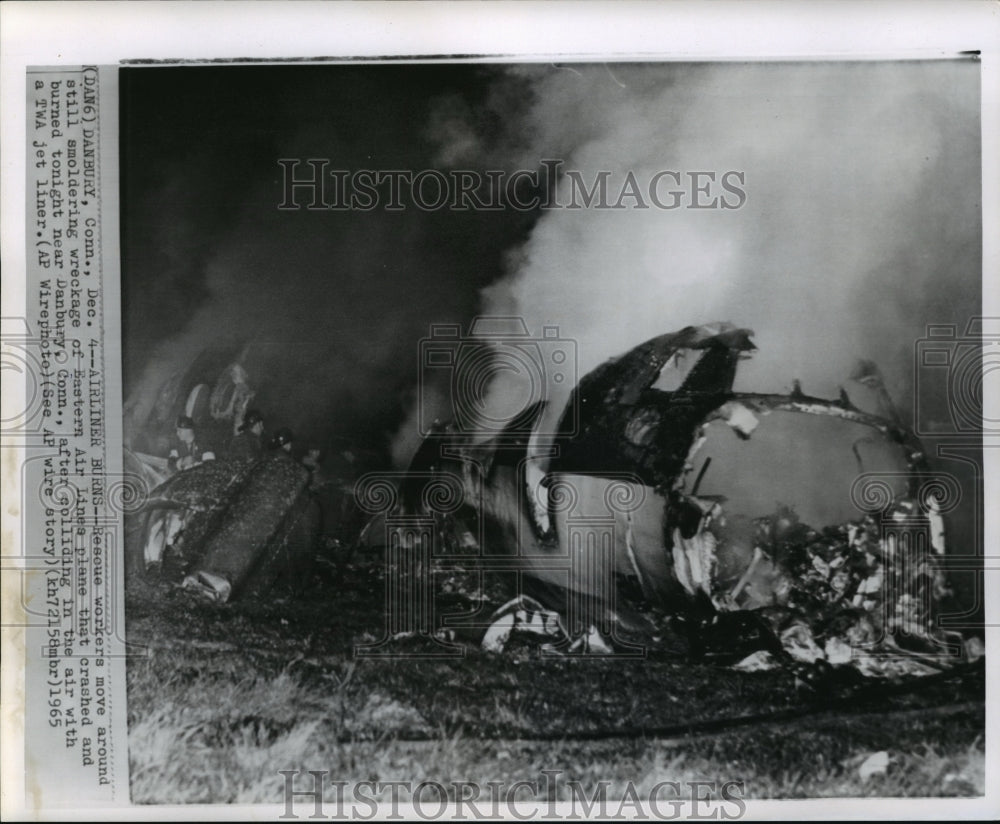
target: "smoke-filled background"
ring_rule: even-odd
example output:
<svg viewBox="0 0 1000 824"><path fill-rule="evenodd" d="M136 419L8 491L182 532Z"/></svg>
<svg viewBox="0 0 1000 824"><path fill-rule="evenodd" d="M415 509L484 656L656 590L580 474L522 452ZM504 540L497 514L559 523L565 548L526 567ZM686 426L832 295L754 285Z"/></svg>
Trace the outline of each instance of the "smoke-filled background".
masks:
<svg viewBox="0 0 1000 824"><path fill-rule="evenodd" d="M343 436L403 463L419 440L418 423L448 409L417 408L415 390L421 375L420 343L433 323L466 323L477 314L521 315L533 333L550 324L577 342L579 374L652 336L689 325L725 319L754 330L759 351L740 371L736 389L786 392L797 377L807 393L834 397L858 358L874 358L907 419L914 409L914 348L929 323L965 324L980 308L980 204L979 67L975 60L878 63L459 65L164 68L126 69L122 93L126 399L141 422L164 380L190 366L201 352L221 347L220 363L241 350L270 428L283 425L321 446ZM690 209L690 186L663 182L659 192L688 187L680 208L667 211L629 197L616 209L282 211L282 159L328 158L335 169L535 170L547 158L579 172L588 186L605 170L612 204L630 171L643 189L658 171L742 172L746 201L740 209ZM448 384L427 374L426 406L448 395ZM928 416L947 419L944 389L930 395ZM495 407L515 388L500 381L492 388ZM560 201L569 201L569 180L556 181ZM725 193L716 184L706 200Z"/></svg>
<svg viewBox="0 0 1000 824"><path fill-rule="evenodd" d="M628 171L647 182L660 170L745 172L746 203L739 209L552 210L540 219L507 278L485 289L486 310L524 315L535 324L558 322L579 344L581 372L651 336L689 324L724 319L754 329L761 353L740 370L737 389L787 392L797 376L807 392L834 397L859 357L876 359L886 377L890 392L908 411L913 394L914 345L930 322L963 324L980 310L979 70L973 61L937 62L565 67L527 70L534 96L526 121L534 142L524 159L547 152L592 175L606 168L613 200ZM703 203L720 194L734 200L716 185ZM568 181L560 186L564 202L570 198Z"/></svg>
<svg viewBox="0 0 1000 824"><path fill-rule="evenodd" d="M331 169L428 169L441 147L434 126L437 109L452 100L474 109L481 105L497 72L471 67L300 67L128 69L122 72L123 236L126 407L133 438L139 438L164 382L192 367L203 353L220 352L210 365L217 371L241 354L269 431L289 425L298 439L329 447L338 438L386 453L414 397L419 373L418 342L434 321L464 320L479 311L479 289L503 276L504 251L522 242L534 216L517 212L338 211L279 210L284 196L281 159L329 158ZM482 132L491 129L484 112Z"/></svg>

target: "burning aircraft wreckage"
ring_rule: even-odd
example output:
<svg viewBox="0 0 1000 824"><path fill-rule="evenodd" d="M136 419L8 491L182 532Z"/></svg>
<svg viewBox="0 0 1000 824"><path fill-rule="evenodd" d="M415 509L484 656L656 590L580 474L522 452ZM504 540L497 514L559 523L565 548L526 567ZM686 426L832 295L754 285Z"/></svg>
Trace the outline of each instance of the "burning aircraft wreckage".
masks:
<svg viewBox="0 0 1000 824"><path fill-rule="evenodd" d="M865 363L852 378L882 401L880 415L858 409L844 390L833 400L807 396L796 383L789 395L733 391L738 365L754 348L749 330L723 323L659 335L595 369L579 380L549 437L545 437L546 403L536 402L485 442L445 424L426 437L404 474L365 474L354 487L356 503L371 518L353 545L354 556L375 552L386 560L387 644L413 637L453 652L462 641L500 652L529 644L553 654L714 656L746 669L803 663L820 667L847 665L865 676L930 673L982 655L980 642L937 627L952 597L940 564L945 545L943 480L933 474L919 439L896 416L874 365ZM305 559L317 527L305 471L276 455L266 455L251 464L217 461L178 473L152 492L132 535L135 547L183 545L185 583L219 600L263 591L287 558ZM810 502L805 511L782 504L799 489Z"/></svg>

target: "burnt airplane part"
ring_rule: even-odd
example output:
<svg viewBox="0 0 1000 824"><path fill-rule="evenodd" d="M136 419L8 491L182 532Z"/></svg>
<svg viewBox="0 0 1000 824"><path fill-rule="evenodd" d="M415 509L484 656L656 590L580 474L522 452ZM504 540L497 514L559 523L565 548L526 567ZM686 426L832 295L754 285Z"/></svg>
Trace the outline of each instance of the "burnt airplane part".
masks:
<svg viewBox="0 0 1000 824"><path fill-rule="evenodd" d="M856 409L843 391L836 401L802 395L798 382L790 395L738 393L732 391L739 359L757 347L750 340L753 331L725 324L695 327L658 336L592 371L581 380L569 403L578 405L581 422L578 435L570 432L571 421L565 415L560 425L559 456L553 466L554 471L637 472L649 486L673 486L683 469L701 426L713 419L725 419L742 438L750 435L740 426L749 420L748 410L762 414L780 410L835 417L870 427L910 451L915 471L928 469L918 438L899 424ZM680 387L672 392L653 388L665 365L685 349L701 354Z"/></svg>
<svg viewBox="0 0 1000 824"><path fill-rule="evenodd" d="M689 327L679 332L661 335L596 368L582 379L568 402L579 410L579 432L570 432L570 419L564 415L559 427L558 456L552 468L561 472L636 472L649 487L672 483L682 468L697 429L712 412L722 406L731 390L740 354L755 349L748 330L725 325L716 332L709 327ZM678 391L670 392L652 388L666 364L686 349L700 355Z"/></svg>
<svg viewBox="0 0 1000 824"><path fill-rule="evenodd" d="M901 558L900 545L887 538L898 521L932 536L925 555L944 552L942 520L931 502L919 501L919 492L932 475L920 440L894 416L882 417L856 408L844 390L833 400L804 395L797 381L790 395L732 391L739 361L755 349L751 331L721 322L661 335L592 370L575 387L550 448L540 448L519 429L480 444L446 426L425 439L400 486L398 512L434 516L438 527L436 555L456 550L476 555L479 564L496 570L507 559L526 595L563 616L570 640L599 630L621 651L633 641L654 645L662 634L650 621L645 607L676 617L694 652L723 638L747 637L778 659L849 661L878 675L889 670L849 650L895 643L902 626L933 656L951 642L934 629L931 612L948 588L931 557ZM859 458L858 441L880 441L894 457L883 459L902 487L870 507L823 529L811 529L788 508L766 513L734 513L726 496L701 493L710 456L693 479L695 454L723 423L742 440L754 439L762 418L786 420L788 416L826 419L831 426L849 429L853 454ZM436 512L428 488L443 479L459 491L460 504ZM675 389L657 388L664 367L683 358L689 367ZM904 606L879 595L889 581L913 594ZM545 406L538 403L521 415L539 419Z"/></svg>
<svg viewBox="0 0 1000 824"><path fill-rule="evenodd" d="M154 489L142 506L128 519L126 555L130 579L144 576L155 568L156 576L180 584L219 602L265 594L281 575L292 581L309 567L319 529L318 505L308 490L308 471L279 449L254 460L212 460L176 474Z"/></svg>

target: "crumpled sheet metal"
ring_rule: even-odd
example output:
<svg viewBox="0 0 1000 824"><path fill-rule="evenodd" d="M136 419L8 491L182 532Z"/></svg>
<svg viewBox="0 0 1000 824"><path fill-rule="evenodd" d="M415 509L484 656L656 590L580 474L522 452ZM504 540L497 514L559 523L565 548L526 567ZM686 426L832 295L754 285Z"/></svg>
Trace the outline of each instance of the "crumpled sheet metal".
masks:
<svg viewBox="0 0 1000 824"><path fill-rule="evenodd" d="M168 479L150 494L146 508L167 505L181 506L192 510L203 511L215 508L224 503L246 480L253 466L253 462L243 461L215 460L200 464L192 469L177 473Z"/></svg>
<svg viewBox="0 0 1000 824"><path fill-rule="evenodd" d="M753 331L726 323L716 323L658 336L607 362L585 375L573 392L559 423L558 455L551 464L552 471L596 473L634 473L650 486L670 489L684 473L685 466L706 423L722 418L742 437L749 437L756 425L754 416L778 410L834 417L873 428L907 452L915 472L928 469L920 440L896 421L868 413L854 407L845 391L835 401L803 394L797 383L791 395L733 391L739 361L756 348L750 339ZM683 351L696 360L677 389L664 391L655 386L665 365Z"/></svg>
<svg viewBox="0 0 1000 824"><path fill-rule="evenodd" d="M753 606L768 622L789 660L807 664L823 661L834 666L852 666L865 676L881 678L929 674L961 661L975 660L983 654L974 641L964 643L959 635L938 630L934 619L949 591L940 569L934 563L933 552L902 554L881 535L877 519L869 517L817 531L796 523L784 538L767 540L765 529L753 555L781 575L782 587L771 587L768 607ZM519 634L535 635L548 651L564 652L588 633L570 635L558 613L533 600L503 605L484 638L484 647L497 652ZM673 548L674 567L682 584L694 588L712 585L711 572L698 541L687 540ZM737 591L713 590L713 603L720 614L743 611L740 601L746 598L747 581L741 577ZM783 665L771 651L757 650L734 666L747 671L770 669ZM710 545L716 540L707 529L695 535ZM763 522L788 519L789 512L780 510ZM701 565L701 573L691 573L691 560Z"/></svg>
<svg viewBox="0 0 1000 824"><path fill-rule="evenodd" d="M300 514L296 501L307 494L308 471L284 453L272 452L257 461L231 502L223 520L207 539L201 560L184 583L193 588L204 588L222 602L246 587L255 575L268 566L276 546L280 546L290 525ZM211 586L216 579L228 583L228 589Z"/></svg>
<svg viewBox="0 0 1000 824"><path fill-rule="evenodd" d="M933 636L930 617L948 589L928 560L899 565L879 531L881 524L872 518L815 531L801 524L794 539L776 543L765 536L734 557L723 528L726 503L685 491L692 458L712 420L724 420L740 438L752 438L759 415L777 410L824 416L870 427L897 450L911 475L910 491L930 472L920 441L894 418L883 418L855 408L845 391L834 401L804 395L797 384L790 395L735 393L732 388L739 360L754 348L749 330L718 323L659 336L596 368L579 382L568 404L545 479L550 491L562 478L578 489L580 499L600 501L608 482L624 477L654 504L616 515L622 537L617 569L637 576L645 597L678 614L704 609L706 601L716 614L771 610L768 618L788 655L857 665L865 657L844 650L874 649L880 641L902 633L916 639L931 655L949 639ZM508 437L473 447L460 439L450 443L445 432L426 442L411 464L412 476L402 485L403 508L419 513L425 487L435 473L457 477L467 496L461 519L465 533L474 532L486 553L516 553L527 559L567 554L569 524L565 510L549 501L546 521L524 502L535 500L522 467L530 445ZM921 530L929 529L934 553L944 551L943 523L939 515L918 505L911 496L895 502ZM654 387L665 364L685 351L695 361L674 391ZM904 651L890 656L904 669L919 659ZM859 666L872 672L887 672L893 667L879 663ZM479 467L470 484L469 466ZM463 455L465 460L447 459L445 454Z"/></svg>
<svg viewBox="0 0 1000 824"><path fill-rule="evenodd" d="M126 515L126 561L129 574L136 574L152 564L160 564L165 560L167 549L180 544L175 540L181 536L190 559L196 557L207 533L215 527L249 474L252 464L248 462L226 461L209 461L191 469L174 474L151 491L140 510Z"/></svg>
<svg viewBox="0 0 1000 824"><path fill-rule="evenodd" d="M295 567L308 555L319 528L317 507L308 491L308 471L284 452L272 452L255 461L211 461L173 476L153 492L140 517L144 519L142 557L145 562L163 562L165 570L183 580L185 586L219 601L264 590L282 565Z"/></svg>
<svg viewBox="0 0 1000 824"><path fill-rule="evenodd" d="M542 654L611 656L615 650L595 626L590 626L574 636L568 632L559 613L545 608L540 602L529 596L521 595L509 601L494 611L481 642L482 650L494 653L506 653L519 644L530 644L537 647Z"/></svg>

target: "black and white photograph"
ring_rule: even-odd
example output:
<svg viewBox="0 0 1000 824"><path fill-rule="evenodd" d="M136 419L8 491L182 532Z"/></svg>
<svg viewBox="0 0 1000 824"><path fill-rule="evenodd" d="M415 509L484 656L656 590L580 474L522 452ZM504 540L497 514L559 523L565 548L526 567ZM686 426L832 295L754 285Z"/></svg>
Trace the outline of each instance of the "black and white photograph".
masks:
<svg viewBox="0 0 1000 824"><path fill-rule="evenodd" d="M403 800L429 808L460 797L489 810L489 780L501 781L493 801L600 801L599 810L689 800L692 786L721 814L738 815L746 797L973 795L983 792L983 646L974 573L949 571L945 557L975 555L982 503L977 491L980 256L978 62L972 57L933 61L758 63L424 63L124 68L121 72L124 414L125 459L155 487L128 534L126 623L129 641L151 650L129 664L129 739L134 803L274 801L314 786L306 768L328 769L326 803L337 804L336 781L402 782ZM350 783L347 800L368 799L377 788Z"/></svg>
<svg viewBox="0 0 1000 824"><path fill-rule="evenodd" d="M24 516L37 517L40 578L18 597L40 644L48 691L28 699L27 730L53 726L62 755L133 810L255 804L285 818L757 818L762 802L817 802L810 815L855 815L824 801L983 800L991 787L987 727L987 634L996 584L988 541L991 378L1000 326L984 296L984 69L973 44L947 53L784 55L398 53L360 57L125 59L117 66L27 72L27 304L23 322L4 318L4 347L38 345L39 422L20 481ZM106 661L119 657L121 684L105 683Z"/></svg>

